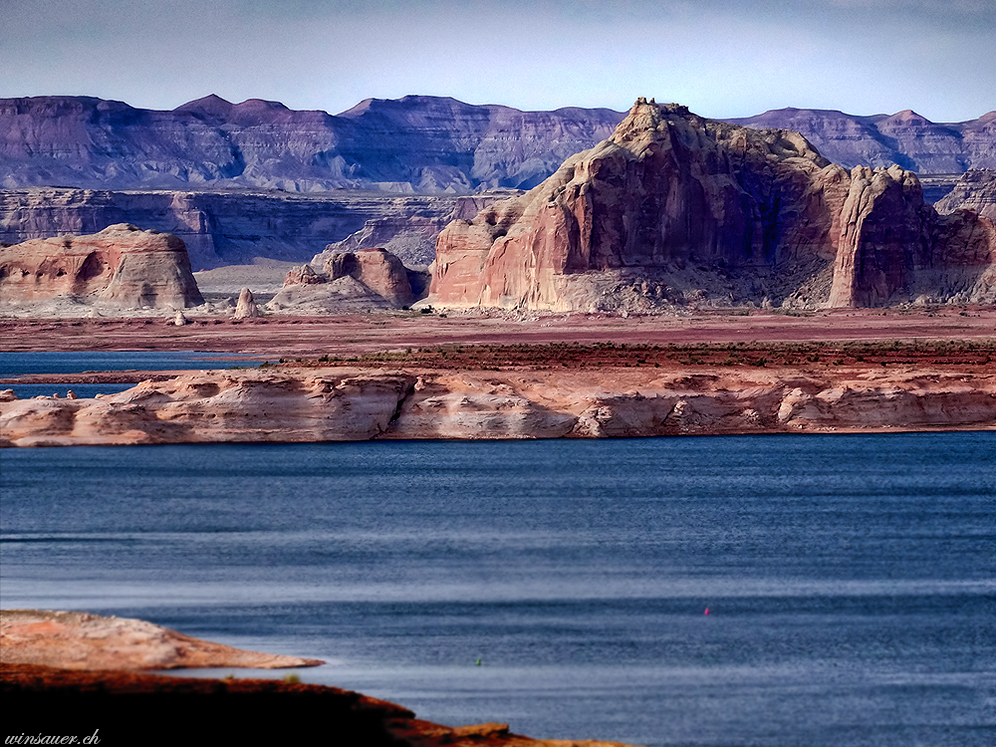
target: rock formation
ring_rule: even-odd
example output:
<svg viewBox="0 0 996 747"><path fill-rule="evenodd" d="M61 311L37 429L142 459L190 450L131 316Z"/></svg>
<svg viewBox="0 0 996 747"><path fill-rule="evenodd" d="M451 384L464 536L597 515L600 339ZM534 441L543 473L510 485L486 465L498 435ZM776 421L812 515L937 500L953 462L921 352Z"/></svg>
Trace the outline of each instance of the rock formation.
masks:
<svg viewBox="0 0 996 747"><path fill-rule="evenodd" d="M31 446L222 442L304 442L381 439L464 439L629 437L698 434L909 430L948 428L996 429L996 376L982 363L974 373L943 366L835 367L819 373L794 366L767 368L717 366L662 372L655 367L493 371L331 369L218 371L186 374L161 382L147 381L119 394L75 400L45 397L0 401L0 446Z"/></svg>
<svg viewBox="0 0 996 747"><path fill-rule="evenodd" d="M249 288L243 288L240 292L233 318L237 319L258 318L263 315L256 303L252 293Z"/></svg>
<svg viewBox="0 0 996 747"><path fill-rule="evenodd" d="M382 193L343 191L313 194L282 193L161 191L127 192L55 188L0 191L0 242L16 243L35 238L47 238L71 231L78 234L95 233L113 224L125 222L176 235L185 242L194 271L226 265L250 263L255 257L304 263L330 244L346 241L340 248L349 251L383 245L410 265L429 264L434 256L435 236L450 219L473 216L484 205L475 198L446 195L394 195ZM373 244L368 237L350 241L353 234L361 234L370 220L384 223L376 233L388 241Z"/></svg>
<svg viewBox="0 0 996 747"><path fill-rule="evenodd" d="M303 192L348 188L380 189L401 192L467 192L494 187L530 187L545 178L564 158L606 137L623 115L606 109L563 109L553 112L525 112L501 106L473 106L447 98L409 96L395 101L369 99L335 117L320 111L293 111L279 103L252 99L235 105L212 94L169 111L138 110L122 102L67 96L0 99L0 126L11 135L0 142L0 171L3 188L60 184L97 189L247 187Z"/></svg>
<svg viewBox="0 0 996 747"><path fill-rule="evenodd" d="M368 308L396 308L409 307L416 299L409 280L409 272L397 257L380 247L352 252L324 252L315 258L325 260L320 274L310 264L288 271L283 287L266 307L271 310L319 313L345 313Z"/></svg>
<svg viewBox="0 0 996 747"><path fill-rule="evenodd" d="M850 191L842 213L842 233L834 269L834 278L829 301L829 307L884 306L891 302L921 299L932 302L996 302L996 234L992 222L971 211L962 210L941 217L924 202L916 176L896 165L886 170L857 167L852 171Z"/></svg>
<svg viewBox="0 0 996 747"><path fill-rule="evenodd" d="M8 305L44 301L60 297L71 297L120 309L153 308L181 308L200 305L203 301L192 274L184 243L175 236L154 231L143 231L130 224L117 224L90 236L64 236L48 239L38 239L0 248L0 287L3 293L3 303Z"/></svg>
<svg viewBox="0 0 996 747"><path fill-rule="evenodd" d="M168 111L152 111L91 97L53 96L0 99L0 128L9 134L0 143L0 188L64 185L98 189L190 189L242 187L308 192L345 188L378 189L405 192L474 192L497 187L529 189L544 180L568 157L607 138L625 115L606 109L565 108L550 112L527 112L496 105L473 106L446 97L409 96L396 100L368 99L336 117L320 111L294 111L277 102L252 99L236 104L211 95ZM847 165L888 166L894 163L917 172L944 173L996 167L996 111L964 123L936 124L911 111L863 117L834 111L785 109L731 122L747 126L800 131L831 160Z"/></svg>
<svg viewBox="0 0 996 747"><path fill-rule="evenodd" d="M4 664L28 664L74 670L137 671L152 669L243 667L267 669L316 666L325 662L317 660L247 651L191 637L141 620L101 616L89 613L30 610L3 610L0 614L0 655Z"/></svg>
<svg viewBox="0 0 996 747"><path fill-rule="evenodd" d="M124 222L174 234L185 240L194 270L249 262L255 257L304 262L325 247L347 251L384 246L410 267L431 263L438 231L449 221L473 217L492 196L482 196L469 214L456 193L533 187L555 171L563 160L609 136L624 114L607 110L564 109L553 112L521 112L507 107L466 105L447 98L409 97L399 100L367 100L341 115L292 111L277 103L252 100L234 105L211 95L167 113L136 109L122 103L82 97L44 97L0 100L0 124L7 125L12 137L0 143L0 242L12 243L66 233L88 234ZM933 124L910 112L862 118L831 111L779 110L735 123L800 131L831 160L849 167L899 165L920 173L996 166L996 113L960 124ZM931 201L942 196L956 178L952 176L931 187ZM72 184L87 189L23 189L30 185ZM434 193L426 196L369 191L373 188ZM111 192L110 188L147 191Z"/></svg>
<svg viewBox="0 0 996 747"><path fill-rule="evenodd" d="M640 98L610 139L567 160L553 176L527 194L491 205L472 220L454 221L439 236L430 299L432 305L593 311L611 309L646 311L690 302L741 303L769 300L792 306L813 307L895 303L920 297L924 279L946 274L953 254L974 267L952 284L929 286L940 300L990 302L993 298L991 224L983 218L942 219L925 204L915 175L898 167L874 170L857 166L852 174L826 160L798 133L782 130L755 130L703 119L676 105L661 106ZM953 231L972 246L966 253L947 243ZM968 221L974 225L966 232L952 226Z"/></svg>
<svg viewBox="0 0 996 747"><path fill-rule="evenodd" d="M412 267L428 265L434 260L436 240L443 228L454 220L470 219L482 209L499 199L510 196L509 190L503 190L456 198L450 213L442 214L437 210L450 202L440 198L425 207L417 207L407 212L397 211L388 215L366 221L362 229L350 235L341 241L329 244L324 251L312 258L312 264L323 266L327 254L338 252L355 252L362 249L384 248Z"/></svg>
<svg viewBox="0 0 996 747"><path fill-rule="evenodd" d="M410 305L415 299L410 286L407 272L399 259L383 248L369 248L355 252L334 253L327 258L323 268L331 280L346 276L353 277L383 297L392 305L397 307Z"/></svg>
<svg viewBox="0 0 996 747"><path fill-rule="evenodd" d="M941 214L947 214L960 209L969 209L992 221L996 221L996 169L982 169L967 172L961 176L948 194L934 205L935 209Z"/></svg>

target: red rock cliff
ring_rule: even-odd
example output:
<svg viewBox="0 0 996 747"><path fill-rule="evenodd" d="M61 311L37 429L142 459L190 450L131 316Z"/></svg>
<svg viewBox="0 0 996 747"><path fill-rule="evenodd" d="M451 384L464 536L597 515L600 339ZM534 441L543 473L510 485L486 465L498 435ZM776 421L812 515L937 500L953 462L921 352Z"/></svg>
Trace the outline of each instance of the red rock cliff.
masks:
<svg viewBox="0 0 996 747"><path fill-rule="evenodd" d="M931 276L944 273L950 251L943 243L953 231L923 200L917 176L898 167L874 171L858 166L852 174L826 161L800 134L785 130L755 130L704 119L677 105L660 105L640 99L608 140L567 160L555 174L527 194L491 205L470 221L454 221L440 234L429 301L437 305L592 311L607 307L643 309L702 298L730 302L762 301L765 296L797 306L879 305L922 296L924 283L944 299L952 297L951 287L929 285ZM992 290L982 258L979 272L948 284L969 301L987 300ZM985 222L970 239L976 257L992 256Z"/></svg>

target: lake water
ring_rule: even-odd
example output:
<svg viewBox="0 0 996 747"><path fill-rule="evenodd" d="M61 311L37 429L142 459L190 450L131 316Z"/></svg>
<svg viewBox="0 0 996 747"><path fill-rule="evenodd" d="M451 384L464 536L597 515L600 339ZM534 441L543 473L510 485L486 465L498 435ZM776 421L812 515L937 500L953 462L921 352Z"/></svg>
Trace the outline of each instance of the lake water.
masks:
<svg viewBox="0 0 996 747"><path fill-rule="evenodd" d="M545 738L596 738L652 745L935 745L992 747L996 738L996 432L975 433L687 438L599 441L481 442L389 442L280 445L204 445L2 450L2 523L0 575L3 607L71 608L146 619L201 637L247 648L326 659L328 665L299 671L303 680L345 687L404 704L424 718L454 725L487 721L510 722L513 731Z"/></svg>
<svg viewBox="0 0 996 747"><path fill-rule="evenodd" d="M91 398L98 394L114 394L130 388L135 384L81 383L77 374L95 371L179 371L223 368L241 365L255 365L266 359L249 355L195 351L94 351L69 353L68 352L0 352L0 379L31 374L65 374L64 379L57 383L33 384L0 384L0 389L13 389L17 398L24 399L40 395L50 396L57 392L61 398L70 388L80 398Z"/></svg>

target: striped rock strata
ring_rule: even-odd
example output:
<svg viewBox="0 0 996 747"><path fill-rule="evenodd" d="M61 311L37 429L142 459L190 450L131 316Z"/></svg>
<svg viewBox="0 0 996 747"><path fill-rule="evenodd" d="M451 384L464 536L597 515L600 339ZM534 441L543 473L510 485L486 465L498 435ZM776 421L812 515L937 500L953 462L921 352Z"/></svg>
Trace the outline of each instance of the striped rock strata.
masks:
<svg viewBox="0 0 996 747"><path fill-rule="evenodd" d="M692 375L681 371L662 373L653 368L600 368L596 371L417 371L289 369L206 372L182 375L163 382L146 381L123 393L91 399L70 400L41 397L0 401L0 446L220 442L303 442L382 439L461 439L634 437L692 434L908 430L956 428L996 429L996 375L986 368L979 374L910 366L892 369L843 366L831 373L785 368L702 368Z"/></svg>

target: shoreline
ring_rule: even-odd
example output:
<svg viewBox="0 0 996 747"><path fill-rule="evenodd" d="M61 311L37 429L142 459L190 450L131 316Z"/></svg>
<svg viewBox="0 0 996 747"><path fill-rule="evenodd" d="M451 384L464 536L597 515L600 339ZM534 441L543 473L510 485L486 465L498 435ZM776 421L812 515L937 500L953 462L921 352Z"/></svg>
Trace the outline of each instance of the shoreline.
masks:
<svg viewBox="0 0 996 747"><path fill-rule="evenodd" d="M7 392L0 402L0 446L359 441L363 440L587 438L817 432L821 433L974 430L996 430L996 307L970 309L864 310L803 315L708 313L686 318L549 315L517 319L486 316L372 315L326 318L284 318L165 327L148 320L2 321L5 345L16 352L145 349L241 353L281 362L214 370L25 375L0 379L0 391L6 383L134 383L124 392L80 400L44 395L20 401Z"/></svg>
<svg viewBox="0 0 996 747"><path fill-rule="evenodd" d="M385 440L472 440L634 437L779 433L858 433L996 429L996 360L988 354L959 361L880 364L865 359L796 365L762 363L653 362L641 357L639 367L585 362L484 368L332 365L326 362L186 373L161 380L146 380L123 392L84 400L40 396L19 401L7 392L0 402L0 447L19 447L193 443L280 443Z"/></svg>
<svg viewBox="0 0 996 747"><path fill-rule="evenodd" d="M337 744L432 747L627 747L619 743L581 740L536 740L512 733L506 723L488 723L452 728L418 719L413 711L394 703L331 686L302 683L295 673L278 680L253 677L177 677L146 671L181 668L292 668L316 666L323 661L247 651L192 637L138 619L107 617L81 612L6 609L0 612L0 635L3 639L0 690L8 715L4 723L6 743L20 736L77 736L77 743L108 743L175 744L197 733L198 743L207 736L226 744L235 739L252 743L286 738L287 732L304 723L318 723ZM252 712L272 714L267 719L251 718Z"/></svg>

